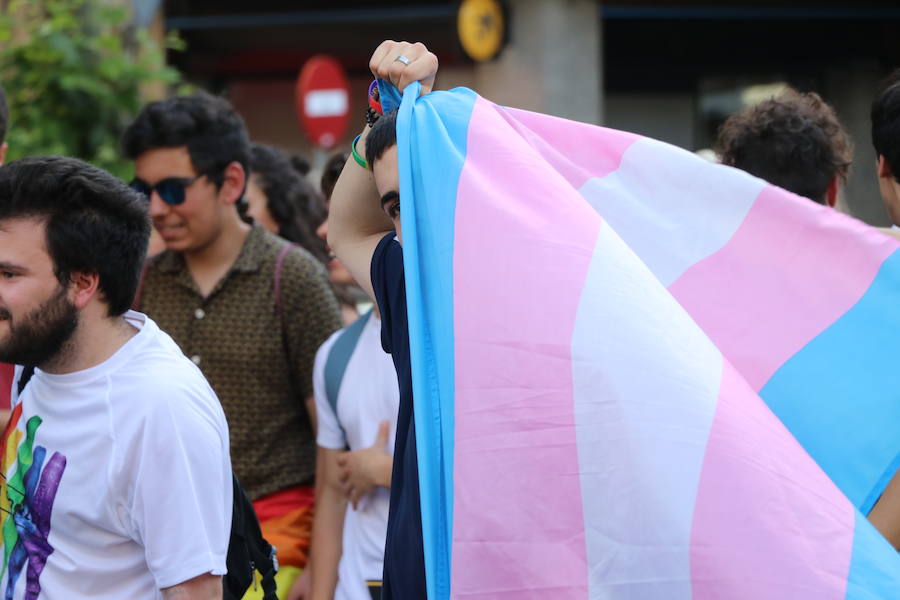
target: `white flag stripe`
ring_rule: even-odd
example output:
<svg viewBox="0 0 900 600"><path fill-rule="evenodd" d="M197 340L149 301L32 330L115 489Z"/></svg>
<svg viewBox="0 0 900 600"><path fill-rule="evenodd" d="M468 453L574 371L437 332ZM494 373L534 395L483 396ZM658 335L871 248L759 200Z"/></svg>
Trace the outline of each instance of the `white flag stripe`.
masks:
<svg viewBox="0 0 900 600"><path fill-rule="evenodd" d="M643 600L647 598L691 599L690 543L692 518L707 439L717 403L722 369L722 355L607 223L600 231L577 314L572 353L576 432L589 568L590 599Z"/></svg>
<svg viewBox="0 0 900 600"><path fill-rule="evenodd" d="M733 236L766 183L761 180L721 165L711 164L688 152L649 138L643 138L631 145L625 152L619 169L604 177L591 179L579 191L623 239L643 260L667 288L692 265L719 250Z"/></svg>

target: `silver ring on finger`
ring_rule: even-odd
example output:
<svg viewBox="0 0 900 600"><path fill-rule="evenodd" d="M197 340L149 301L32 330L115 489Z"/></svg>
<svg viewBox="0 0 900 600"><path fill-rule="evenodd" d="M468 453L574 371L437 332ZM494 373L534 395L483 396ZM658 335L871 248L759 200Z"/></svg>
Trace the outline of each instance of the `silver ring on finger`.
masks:
<svg viewBox="0 0 900 600"><path fill-rule="evenodd" d="M412 61L408 58L402 55L398 55L394 60L394 62L401 62L404 66L408 66L411 62Z"/></svg>

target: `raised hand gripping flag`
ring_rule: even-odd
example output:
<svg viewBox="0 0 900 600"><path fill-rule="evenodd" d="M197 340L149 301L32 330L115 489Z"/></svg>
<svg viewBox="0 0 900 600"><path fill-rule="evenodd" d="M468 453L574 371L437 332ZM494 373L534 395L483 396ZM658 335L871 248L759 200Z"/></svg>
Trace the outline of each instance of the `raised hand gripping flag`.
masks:
<svg viewBox="0 0 900 600"><path fill-rule="evenodd" d="M733 169L707 163L685 151L639 136L494 105L468 89L438 92L419 98L416 84L405 92L397 123L405 262L428 591L431 599L843 599L900 597L900 557L864 518L898 468L900 438L900 255L897 242L854 220Z"/></svg>

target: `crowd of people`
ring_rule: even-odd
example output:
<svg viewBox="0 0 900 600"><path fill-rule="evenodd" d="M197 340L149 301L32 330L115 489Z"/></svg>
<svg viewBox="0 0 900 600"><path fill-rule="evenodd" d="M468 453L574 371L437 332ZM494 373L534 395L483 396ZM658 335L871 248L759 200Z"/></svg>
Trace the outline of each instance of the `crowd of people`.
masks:
<svg viewBox="0 0 900 600"><path fill-rule="evenodd" d="M251 142L242 118L225 99L201 93L148 103L125 131L121 144L136 173L130 185L75 158L31 156L0 167L0 360L8 364L3 383L10 390L0 499L4 552L2 584L6 598L261 598L265 589L255 563L233 563L235 501L232 472L250 501L263 537L277 549L279 599L426 598L397 162L396 113L369 115L352 147L328 161L318 186L310 181L308 164L272 147ZM716 148L721 161L832 208L852 163L852 145L835 112L819 95L791 90L733 116L722 126ZM872 138L878 157L875 172L892 226L900 228L900 78L892 76L872 104ZM402 89L415 80L429 94L437 72L438 60L424 45L384 41L369 62L374 75ZM900 482L892 482L869 518L894 545L900 548ZM244 568L254 583L235 596L225 575Z"/></svg>

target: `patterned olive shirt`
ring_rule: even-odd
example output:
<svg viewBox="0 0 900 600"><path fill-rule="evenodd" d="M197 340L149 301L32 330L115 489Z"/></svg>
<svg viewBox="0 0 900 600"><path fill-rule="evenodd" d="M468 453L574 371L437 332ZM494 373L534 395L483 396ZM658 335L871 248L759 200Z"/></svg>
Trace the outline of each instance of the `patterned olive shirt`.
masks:
<svg viewBox="0 0 900 600"><path fill-rule="evenodd" d="M312 394L311 375L316 349L342 325L339 309L323 266L304 250L294 247L284 258L281 273L281 294L284 310L285 337L289 356L285 356L282 326L276 307L274 288L274 267L280 249L288 243L257 225L252 228L237 260L205 299L200 293L181 254L167 250L149 261L139 301L141 310L151 317L201 369L222 403L229 425L233 468L251 499L295 486L312 484L315 470L315 443L304 400Z"/></svg>

